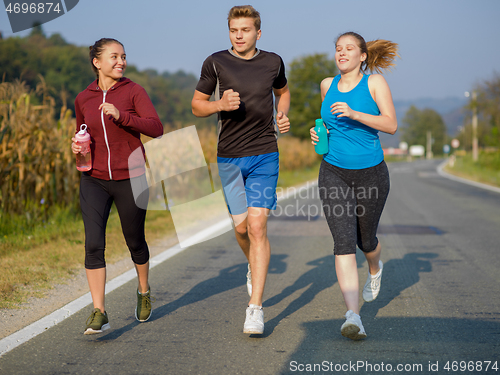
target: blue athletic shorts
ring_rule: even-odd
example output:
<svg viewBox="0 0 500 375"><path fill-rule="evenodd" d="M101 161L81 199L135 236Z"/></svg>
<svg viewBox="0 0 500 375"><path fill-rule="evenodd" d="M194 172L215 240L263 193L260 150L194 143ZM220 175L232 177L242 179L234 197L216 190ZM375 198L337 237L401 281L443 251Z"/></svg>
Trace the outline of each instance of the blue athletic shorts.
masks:
<svg viewBox="0 0 500 375"><path fill-rule="evenodd" d="M267 208L272 210L276 209L277 201L276 190L279 172L279 152L238 158L229 158L217 157L219 174L229 211L233 215L241 214L247 211L247 207L258 207Z"/></svg>

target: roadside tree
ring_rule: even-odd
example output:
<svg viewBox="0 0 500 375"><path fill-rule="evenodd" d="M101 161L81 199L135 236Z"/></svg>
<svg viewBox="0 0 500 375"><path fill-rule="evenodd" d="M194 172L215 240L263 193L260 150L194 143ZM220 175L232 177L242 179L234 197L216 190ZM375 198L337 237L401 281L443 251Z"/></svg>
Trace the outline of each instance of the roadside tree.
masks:
<svg viewBox="0 0 500 375"><path fill-rule="evenodd" d="M432 139L432 151L434 155L439 155L443 154L443 145L446 143L447 139L446 127L442 118L441 115L432 109L425 109L421 110L412 105L405 115L402 121L403 125L401 129L402 135L402 141L406 142L410 145L423 145L425 148L427 144L427 132L430 131Z"/></svg>
<svg viewBox="0 0 500 375"><path fill-rule="evenodd" d="M314 126L315 119L320 118L321 101L320 84L324 78L334 76L338 73L334 60L328 58L327 54L315 54L300 57L292 61L289 67L288 80L289 87L291 94L291 108L288 116L292 125L291 130L292 135L305 139L310 138L309 129Z"/></svg>
<svg viewBox="0 0 500 375"><path fill-rule="evenodd" d="M490 81L486 81L477 88L477 102L473 103L472 101L466 106L468 115L466 119L466 123L470 123L472 110L474 105L477 105L478 121L478 140L480 147L489 147L500 148L500 74L497 73Z"/></svg>

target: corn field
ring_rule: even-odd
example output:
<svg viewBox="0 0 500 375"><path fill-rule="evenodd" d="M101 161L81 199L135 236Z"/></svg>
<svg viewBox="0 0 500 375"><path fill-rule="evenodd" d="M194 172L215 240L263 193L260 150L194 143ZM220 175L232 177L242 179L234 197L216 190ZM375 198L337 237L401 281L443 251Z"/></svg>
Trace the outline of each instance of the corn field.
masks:
<svg viewBox="0 0 500 375"><path fill-rule="evenodd" d="M278 141L280 157L280 171L288 171L297 170L314 166L321 158L315 151L314 146L312 145L310 140L302 140L296 137L289 136L279 137Z"/></svg>
<svg viewBox="0 0 500 375"><path fill-rule="evenodd" d="M57 118L55 112L55 99L49 95L44 79L40 76L41 81L34 91L28 89L24 82L18 81L12 83L6 82L0 84L0 217L3 221L10 215L24 215L27 221L33 223L45 220L52 207L78 208L78 196L79 174L75 166L75 159L70 146L75 127L75 120L71 115L71 111L64 106ZM279 137L280 161L281 170L293 170L313 166L319 159L309 141L302 141L293 137ZM216 151L217 135L215 129L199 128L197 132L208 164L216 162Z"/></svg>
<svg viewBox="0 0 500 375"><path fill-rule="evenodd" d="M287 136L283 136L278 139L280 158L280 171L287 171L299 170L316 165L320 159L319 155L315 152L314 147L309 140L301 140L295 137ZM206 195L210 188L206 186L203 171L191 171L193 172L180 174L170 178L166 182L166 190L167 199L172 199L179 202L179 197L190 194L199 197ZM216 163L217 159L217 132L215 128L200 127L202 128L197 128L196 132L200 141L207 166L210 171L210 163ZM177 159L173 158L174 164L185 165L190 163L190 152L182 153L178 152ZM156 192L150 191L150 198L153 196L164 200L160 190ZM169 169L167 165L162 166ZM196 181L199 183L192 183Z"/></svg>
<svg viewBox="0 0 500 375"><path fill-rule="evenodd" d="M281 136L278 138L278 142L280 157L280 170L285 170L287 171L300 169L310 167L316 164L321 158L315 151L313 146L310 140L304 140L291 136ZM202 128L197 130L207 163L211 162L215 163L217 159L217 134L215 129Z"/></svg>
<svg viewBox="0 0 500 375"><path fill-rule="evenodd" d="M6 82L0 84L0 214L3 220L10 214L25 215L28 222L43 220L54 205L75 207L78 203L78 191L79 175L75 167L75 159L70 147L76 122L64 105L56 121L55 110L55 99L48 94L48 90L42 77L34 93L23 82L17 81L12 83Z"/></svg>

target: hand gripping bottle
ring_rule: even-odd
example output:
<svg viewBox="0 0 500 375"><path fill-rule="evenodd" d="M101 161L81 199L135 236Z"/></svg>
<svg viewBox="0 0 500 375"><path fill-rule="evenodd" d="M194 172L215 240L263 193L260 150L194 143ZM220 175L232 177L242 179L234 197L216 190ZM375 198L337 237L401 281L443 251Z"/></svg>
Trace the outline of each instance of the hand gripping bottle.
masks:
<svg viewBox="0 0 500 375"><path fill-rule="evenodd" d="M81 124L80 131L75 134L76 143L82 147L81 151L76 155L76 164L77 170L84 172L85 171L89 171L92 167L90 147L90 135L87 131L87 124Z"/></svg>
<svg viewBox="0 0 500 375"><path fill-rule="evenodd" d="M315 149L316 153L320 154L320 155L328 153L328 138L327 131L326 127L325 127L322 119L316 119L315 123L315 127L314 129L316 133L319 138L319 140L315 146Z"/></svg>

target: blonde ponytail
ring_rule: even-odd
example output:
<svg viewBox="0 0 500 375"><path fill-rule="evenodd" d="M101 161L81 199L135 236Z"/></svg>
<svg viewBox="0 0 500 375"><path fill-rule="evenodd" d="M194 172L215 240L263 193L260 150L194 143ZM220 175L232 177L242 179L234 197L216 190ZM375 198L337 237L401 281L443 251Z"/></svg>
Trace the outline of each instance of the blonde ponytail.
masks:
<svg viewBox="0 0 500 375"><path fill-rule="evenodd" d="M382 73L383 70L389 70L396 65L395 62L396 57L400 57L398 53L398 44L391 42L392 41L378 39L378 40L371 41L366 43L367 47L367 58L364 63L364 70L376 71L378 73Z"/></svg>
<svg viewBox="0 0 500 375"><path fill-rule="evenodd" d="M396 57L400 57L398 53L398 44L387 40L378 39L367 43L362 36L354 32L347 32L340 35L335 42L335 46L339 39L344 36L352 36L358 41L358 45L362 53L366 53L367 57L365 61L361 65L361 69L364 73L366 70L375 71L380 74L384 70L389 70L396 65L395 62Z"/></svg>

